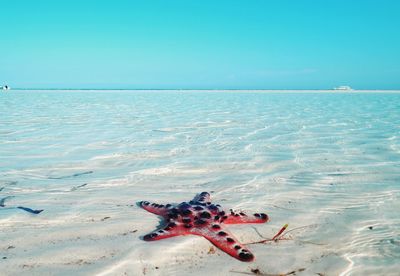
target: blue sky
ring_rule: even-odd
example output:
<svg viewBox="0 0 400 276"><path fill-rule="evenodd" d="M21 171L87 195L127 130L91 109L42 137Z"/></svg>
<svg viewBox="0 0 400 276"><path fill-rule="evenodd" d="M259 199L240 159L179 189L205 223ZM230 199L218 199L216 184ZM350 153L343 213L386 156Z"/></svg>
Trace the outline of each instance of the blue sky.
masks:
<svg viewBox="0 0 400 276"><path fill-rule="evenodd" d="M400 1L394 0L244 0L240 1L206 0L193 0L93 1L0 0L0 83L7 83L13 87L30 88L168 88L295 89L318 89L329 88L339 85L350 85L358 89L400 89Z"/></svg>

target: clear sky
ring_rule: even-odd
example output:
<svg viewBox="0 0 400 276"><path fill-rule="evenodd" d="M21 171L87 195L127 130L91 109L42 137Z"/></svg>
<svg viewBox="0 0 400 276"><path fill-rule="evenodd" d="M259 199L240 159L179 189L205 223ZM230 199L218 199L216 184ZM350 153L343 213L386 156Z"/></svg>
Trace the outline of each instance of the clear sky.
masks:
<svg viewBox="0 0 400 276"><path fill-rule="evenodd" d="M340 85L349 85L358 89L400 89L400 0L394 0L220 0L145 0L141 1L97 0L0 0L0 85L6 83L13 87L30 88L175 88L289 89L298 88L324 89Z"/></svg>

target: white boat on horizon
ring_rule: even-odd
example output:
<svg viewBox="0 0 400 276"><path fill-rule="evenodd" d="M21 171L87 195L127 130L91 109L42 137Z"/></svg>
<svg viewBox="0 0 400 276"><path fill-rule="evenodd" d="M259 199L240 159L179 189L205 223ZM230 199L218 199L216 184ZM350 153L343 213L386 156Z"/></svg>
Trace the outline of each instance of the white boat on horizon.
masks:
<svg viewBox="0 0 400 276"><path fill-rule="evenodd" d="M354 89L353 89L349 86L341 86L337 87L334 87L333 90L342 91L354 91Z"/></svg>

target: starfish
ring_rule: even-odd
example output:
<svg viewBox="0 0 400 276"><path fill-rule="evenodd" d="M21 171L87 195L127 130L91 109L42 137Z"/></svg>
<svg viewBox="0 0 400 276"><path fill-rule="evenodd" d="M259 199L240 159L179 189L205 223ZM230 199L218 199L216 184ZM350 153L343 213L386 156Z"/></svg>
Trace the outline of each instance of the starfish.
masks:
<svg viewBox="0 0 400 276"><path fill-rule="evenodd" d="M149 241L153 241L183 235L195 235L202 236L208 240L217 247L233 257L241 261L249 262L254 260L254 255L229 232L224 228L223 224L265 223L269 219L267 215L263 213L256 213L253 215L247 215L242 212L237 213L231 209L229 212L225 212L220 205L211 203L210 194L206 192L202 192L194 197L194 199L188 202L183 202L179 204L161 204L151 203L147 201L142 201L137 204L149 212L164 217L164 222L162 227L144 236L142 240Z"/></svg>

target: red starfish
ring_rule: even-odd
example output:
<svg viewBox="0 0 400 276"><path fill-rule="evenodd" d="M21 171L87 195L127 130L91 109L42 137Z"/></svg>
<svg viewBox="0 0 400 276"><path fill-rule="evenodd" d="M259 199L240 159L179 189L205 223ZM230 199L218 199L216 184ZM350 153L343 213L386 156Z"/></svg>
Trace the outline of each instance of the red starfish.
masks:
<svg viewBox="0 0 400 276"><path fill-rule="evenodd" d="M183 202L179 204L159 204L142 201L138 203L140 207L154 214L162 216L165 220L165 225L161 228L154 231L142 237L146 241L153 241L181 235L198 235L206 238L217 247L238 260L248 262L254 260L254 255L242 244L235 239L222 225L222 223L229 224L264 223L268 221L268 216L263 213L259 213L249 216L242 212L236 213L231 209L229 213L224 212L219 204L212 204L210 201L210 194L206 192L202 192L189 202Z"/></svg>

